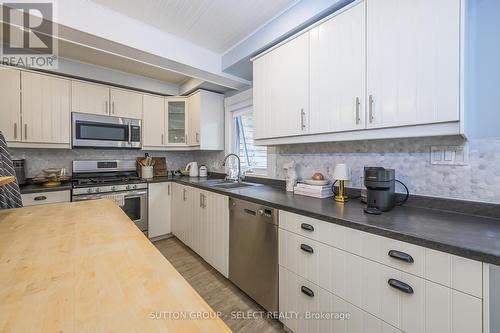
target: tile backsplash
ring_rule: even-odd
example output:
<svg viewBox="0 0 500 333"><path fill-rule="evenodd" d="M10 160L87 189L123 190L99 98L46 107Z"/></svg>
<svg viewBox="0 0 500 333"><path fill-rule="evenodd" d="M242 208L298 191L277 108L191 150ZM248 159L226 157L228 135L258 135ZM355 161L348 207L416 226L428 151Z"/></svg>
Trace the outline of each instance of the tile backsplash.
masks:
<svg viewBox="0 0 500 333"><path fill-rule="evenodd" d="M130 150L110 150L88 149L75 149L71 150L55 149L31 149L9 148L12 158L22 158L26 159L26 167L27 177L33 177L41 173L43 169L52 167L65 168L71 173L73 160L110 159L134 159L137 157L143 156L146 152L155 157L166 157L168 170L184 168L188 162L196 160L196 152L164 152L152 151Z"/></svg>
<svg viewBox="0 0 500 333"><path fill-rule="evenodd" d="M295 161L299 178L306 178L317 172L321 172L327 177L331 179L335 163L345 163L352 169L351 180L348 186L357 188L361 187L361 178L364 166L379 166L396 169L396 178L407 184L411 193L415 194L485 202L500 203L500 138L476 139L468 141L469 149L469 161L467 165L460 166L434 165L430 164L430 146L464 145L466 141L458 137L436 137L432 138L422 138L325 143L276 146L276 176L280 178L284 176L283 171L283 164L290 161Z"/></svg>
<svg viewBox="0 0 500 333"><path fill-rule="evenodd" d="M351 180L347 186L358 188L361 186L361 178L364 166L379 166L396 169L396 177L407 185L412 194L495 203L500 203L500 138L473 139L467 142L459 137L436 137L432 138L422 138L305 144L277 146L269 149L268 163L270 174L278 178L284 178L283 164L294 160L299 178L306 178L319 171L331 179L335 163L346 163L351 169ZM145 151L121 150L78 149L70 150L46 149L28 149L10 148L13 158L26 158L27 176L32 177L40 173L42 169L53 167L66 167L70 173L72 161L78 159L133 159L144 155ZM224 172L221 162L225 152L198 151L170 152L149 151L150 155L166 157L168 170L183 168L189 162L194 160L206 165L210 171ZM469 161L467 165L455 166L430 164L430 146L459 146L467 143L469 147Z"/></svg>

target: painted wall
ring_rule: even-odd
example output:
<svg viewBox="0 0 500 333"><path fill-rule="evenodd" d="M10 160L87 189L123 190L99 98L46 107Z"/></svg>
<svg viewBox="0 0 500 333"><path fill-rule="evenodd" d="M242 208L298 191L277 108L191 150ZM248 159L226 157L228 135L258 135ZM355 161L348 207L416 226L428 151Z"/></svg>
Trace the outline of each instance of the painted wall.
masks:
<svg viewBox="0 0 500 333"><path fill-rule="evenodd" d="M500 1L480 0L469 1L468 22L468 32L467 41L468 51L466 55L468 59L466 75L466 102L467 108L471 113L467 120L468 130L471 137L479 138L500 136L500 105L499 101L500 91L500 43L497 42L500 35Z"/></svg>

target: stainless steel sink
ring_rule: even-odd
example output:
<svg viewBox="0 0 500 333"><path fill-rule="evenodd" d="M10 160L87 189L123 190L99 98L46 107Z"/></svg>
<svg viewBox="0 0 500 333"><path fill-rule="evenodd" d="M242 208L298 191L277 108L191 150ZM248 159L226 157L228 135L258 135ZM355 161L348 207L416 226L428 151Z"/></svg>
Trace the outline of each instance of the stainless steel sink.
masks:
<svg viewBox="0 0 500 333"><path fill-rule="evenodd" d="M213 187L224 189L231 189L245 187L254 186L258 184L245 183L239 182L241 183L235 182L224 182L226 183L222 183L213 185Z"/></svg>
<svg viewBox="0 0 500 333"><path fill-rule="evenodd" d="M231 180L217 179L211 179L209 180L205 180L198 183L201 185L217 188L224 189L232 189L246 187L255 186L260 184L247 183L245 182L236 182Z"/></svg>

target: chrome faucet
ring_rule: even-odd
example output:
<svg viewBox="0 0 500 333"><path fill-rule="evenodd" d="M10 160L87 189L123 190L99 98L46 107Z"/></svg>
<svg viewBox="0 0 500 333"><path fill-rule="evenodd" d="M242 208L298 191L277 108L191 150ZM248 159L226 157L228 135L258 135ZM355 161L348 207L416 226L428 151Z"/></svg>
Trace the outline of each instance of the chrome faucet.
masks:
<svg viewBox="0 0 500 333"><path fill-rule="evenodd" d="M226 164L227 159L231 156L233 156L237 158L238 162L238 169L237 182L241 182L241 161L239 156L233 153L230 153L225 156L222 163L222 166L225 166ZM226 174L226 179L228 179L228 177Z"/></svg>

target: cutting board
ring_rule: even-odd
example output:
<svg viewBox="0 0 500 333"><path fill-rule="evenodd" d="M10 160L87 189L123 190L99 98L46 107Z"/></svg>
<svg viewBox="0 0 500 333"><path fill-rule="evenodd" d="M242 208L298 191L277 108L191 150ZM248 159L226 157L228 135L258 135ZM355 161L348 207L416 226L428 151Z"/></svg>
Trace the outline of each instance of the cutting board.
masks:
<svg viewBox="0 0 500 333"><path fill-rule="evenodd" d="M167 167L166 158L164 157L152 157L153 161L155 161L153 168L153 171L154 177L158 177L167 176ZM140 160L144 159L144 157L138 157L137 160L137 170L139 175L141 175L141 167L139 163Z"/></svg>

